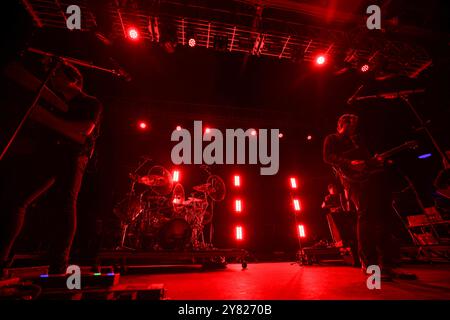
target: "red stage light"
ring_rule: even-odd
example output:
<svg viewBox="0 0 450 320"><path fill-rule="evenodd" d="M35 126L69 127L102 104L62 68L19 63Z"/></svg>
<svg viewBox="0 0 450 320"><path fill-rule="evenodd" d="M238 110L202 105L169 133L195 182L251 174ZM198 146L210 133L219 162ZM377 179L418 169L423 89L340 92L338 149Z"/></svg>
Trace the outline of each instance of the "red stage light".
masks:
<svg viewBox="0 0 450 320"><path fill-rule="evenodd" d="M138 126L138 128L142 130L146 130L148 127L147 123L144 121L139 121Z"/></svg>
<svg viewBox="0 0 450 320"><path fill-rule="evenodd" d="M252 136L256 136L257 135L257 131L256 130L252 130L251 133Z"/></svg>
<svg viewBox="0 0 450 320"><path fill-rule="evenodd" d="M235 236L236 240L243 240L243 230L242 226L236 226L235 229Z"/></svg>
<svg viewBox="0 0 450 320"><path fill-rule="evenodd" d="M190 38L188 41L188 45L191 47L195 47L196 45L196 40L194 38Z"/></svg>
<svg viewBox="0 0 450 320"><path fill-rule="evenodd" d="M300 238L304 238L306 237L305 230L304 226L300 224L297 226L298 230L298 235Z"/></svg>
<svg viewBox="0 0 450 320"><path fill-rule="evenodd" d="M210 128L205 128L205 133L209 134L210 132Z"/></svg>
<svg viewBox="0 0 450 320"><path fill-rule="evenodd" d="M312 135L308 135L307 138L307 140L312 140Z"/></svg>
<svg viewBox="0 0 450 320"><path fill-rule="evenodd" d="M301 206L300 201L299 199L295 199L293 200L294 210L298 212L301 211Z"/></svg>
<svg viewBox="0 0 450 320"><path fill-rule="evenodd" d="M175 182L179 182L180 180L180 172L178 170L174 170L172 175L174 183Z"/></svg>
<svg viewBox="0 0 450 320"><path fill-rule="evenodd" d="M283 133L279 133L278 137L281 138L283 138L284 134L283 136Z"/></svg>
<svg viewBox="0 0 450 320"><path fill-rule="evenodd" d="M240 187L240 177L239 175L235 175L234 178L234 186L236 187Z"/></svg>
<svg viewBox="0 0 450 320"><path fill-rule="evenodd" d="M363 64L365 65L362 65L360 69L362 71L360 72L365 72L369 71L369 65L367 64Z"/></svg>
<svg viewBox="0 0 450 320"><path fill-rule="evenodd" d="M238 199L236 199L235 202L235 212L242 212L242 200Z"/></svg>
<svg viewBox="0 0 450 320"><path fill-rule="evenodd" d="M130 39L135 40L137 40L139 38L139 34L136 28L130 28L128 31L128 35Z"/></svg>
<svg viewBox="0 0 450 320"><path fill-rule="evenodd" d="M297 179L295 177L291 177L290 180L291 188L293 189L297 189Z"/></svg>
<svg viewBox="0 0 450 320"><path fill-rule="evenodd" d="M177 131L181 131L182 127L181 129L181 126L177 126L176 129Z"/></svg>
<svg viewBox="0 0 450 320"><path fill-rule="evenodd" d="M326 60L325 56L321 55L319 55L316 59L316 64L321 65L323 65L326 61Z"/></svg>

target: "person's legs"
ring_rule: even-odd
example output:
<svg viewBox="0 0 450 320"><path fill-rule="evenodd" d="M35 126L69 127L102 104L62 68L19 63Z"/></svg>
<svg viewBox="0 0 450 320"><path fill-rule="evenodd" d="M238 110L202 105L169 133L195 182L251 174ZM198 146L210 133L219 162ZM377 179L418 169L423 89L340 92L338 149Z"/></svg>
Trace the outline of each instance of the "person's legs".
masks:
<svg viewBox="0 0 450 320"><path fill-rule="evenodd" d="M70 252L75 234L77 225L77 204L78 196L82 183L83 177L88 160L87 156L80 156L67 159L65 159L66 163L62 167L56 181L55 186L57 206L58 213L56 211L54 238L50 247L49 253L50 265L49 273L63 273L68 264Z"/></svg>
<svg viewBox="0 0 450 320"><path fill-rule="evenodd" d="M367 188L363 183L352 187L349 191L351 200L357 210L357 222L356 231L358 243L358 253L363 268L366 268L370 265L377 264L377 259L376 244L373 238L372 220L370 208L369 196Z"/></svg>
<svg viewBox="0 0 450 320"><path fill-rule="evenodd" d="M25 219L26 212L29 206L45 193L53 185L55 180L42 168L34 163L32 164L28 161L24 161L18 157L17 159L10 159L4 162L1 169L2 179L0 194L0 211L2 222L0 229L0 267L4 267L8 265L12 248L23 227Z"/></svg>

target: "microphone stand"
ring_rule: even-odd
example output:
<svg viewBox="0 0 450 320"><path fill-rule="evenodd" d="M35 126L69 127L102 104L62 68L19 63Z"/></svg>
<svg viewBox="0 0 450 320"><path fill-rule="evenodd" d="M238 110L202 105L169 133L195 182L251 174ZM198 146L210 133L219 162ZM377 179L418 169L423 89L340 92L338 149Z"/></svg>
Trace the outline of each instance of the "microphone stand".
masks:
<svg viewBox="0 0 450 320"><path fill-rule="evenodd" d="M51 65L50 69L48 71L35 96L32 103L27 110L13 134L9 140L7 144L2 151L0 155L0 161L2 160L19 133L26 121L32 113L37 105L38 102L44 89L51 78L54 72L60 64L62 62L58 59L53 59Z"/></svg>
<svg viewBox="0 0 450 320"><path fill-rule="evenodd" d="M368 99L375 99L379 98L388 99L401 99L410 109L414 115L420 126L419 130L424 130L426 134L439 154L442 159L442 162L445 170L447 164L449 163L449 160L445 154L440 147L438 143L428 128L426 123L419 114L408 98L409 95L417 93L422 93L426 90L422 89L415 90L407 90L391 93L357 97L352 96L349 100L356 101L360 101Z"/></svg>
<svg viewBox="0 0 450 320"><path fill-rule="evenodd" d="M407 95L400 95L400 97L410 109L416 118L420 125L420 130L424 130L427 135L435 148L438 152L441 158L445 170L445 164L448 163L448 159L429 129L428 128L426 123L419 114L408 98Z"/></svg>
<svg viewBox="0 0 450 320"><path fill-rule="evenodd" d="M34 53L52 58L56 58L61 60L61 61L77 65L91 69L92 69L105 72L110 73L119 77L122 77L122 73L118 70L114 69L110 69L95 65L92 62L80 60L75 58L58 55L48 52L33 48L28 48L28 51Z"/></svg>

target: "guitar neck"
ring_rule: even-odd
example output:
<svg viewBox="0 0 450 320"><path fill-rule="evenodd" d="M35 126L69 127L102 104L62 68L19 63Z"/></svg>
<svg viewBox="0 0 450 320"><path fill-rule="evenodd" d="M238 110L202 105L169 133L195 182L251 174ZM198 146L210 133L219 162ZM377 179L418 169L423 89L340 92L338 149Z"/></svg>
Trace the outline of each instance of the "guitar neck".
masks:
<svg viewBox="0 0 450 320"><path fill-rule="evenodd" d="M399 146L393 148L377 156L385 159L386 159L406 149L413 148L412 143L406 143Z"/></svg>

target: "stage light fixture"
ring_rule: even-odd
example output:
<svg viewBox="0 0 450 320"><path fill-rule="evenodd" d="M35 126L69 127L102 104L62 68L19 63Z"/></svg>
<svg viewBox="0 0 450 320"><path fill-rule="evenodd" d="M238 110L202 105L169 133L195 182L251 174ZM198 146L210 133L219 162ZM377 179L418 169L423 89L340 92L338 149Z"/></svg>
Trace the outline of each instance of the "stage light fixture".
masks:
<svg viewBox="0 0 450 320"><path fill-rule="evenodd" d="M236 240L243 240L243 227L241 226L236 226L235 229L235 236Z"/></svg>
<svg viewBox="0 0 450 320"><path fill-rule="evenodd" d="M144 130L148 129L148 124L144 121L139 121L138 124L138 128L142 130Z"/></svg>
<svg viewBox="0 0 450 320"><path fill-rule="evenodd" d="M195 38L190 38L188 41L188 45L192 48L196 46L196 42Z"/></svg>
<svg viewBox="0 0 450 320"><path fill-rule="evenodd" d="M363 64L360 68L361 73L362 72L366 72L369 71L370 68L368 64Z"/></svg>
<svg viewBox="0 0 450 320"><path fill-rule="evenodd" d="M299 199L293 199L294 210L298 212L302 211L301 210L301 206L300 201Z"/></svg>
<svg viewBox="0 0 450 320"><path fill-rule="evenodd" d="M234 178L234 186L236 187L240 187L241 181L240 182L240 177L239 175L235 175Z"/></svg>
<svg viewBox="0 0 450 320"><path fill-rule="evenodd" d="M315 59L317 65L324 65L326 61L326 57L324 55L320 55L316 57L316 61Z"/></svg>
<svg viewBox="0 0 450 320"><path fill-rule="evenodd" d="M172 175L173 181L174 182L179 182L180 180L180 174L179 170L174 170Z"/></svg>
<svg viewBox="0 0 450 320"><path fill-rule="evenodd" d="M308 141L312 140L312 135L308 135L307 138Z"/></svg>
<svg viewBox="0 0 450 320"><path fill-rule="evenodd" d="M182 127L178 125L176 128L177 131L181 131Z"/></svg>
<svg viewBox="0 0 450 320"><path fill-rule="evenodd" d="M235 202L235 212L240 212L238 213L242 212L242 200L238 199L236 199Z"/></svg>
<svg viewBox="0 0 450 320"><path fill-rule="evenodd" d="M133 40L137 40L139 38L139 34L137 29L133 27L132 27L128 29L128 34L129 38Z"/></svg>
<svg viewBox="0 0 450 320"><path fill-rule="evenodd" d="M298 185L297 183L297 179L295 177L291 177L290 180L290 184L292 189L297 189Z"/></svg>
<svg viewBox="0 0 450 320"><path fill-rule="evenodd" d="M298 235L300 238L304 238L306 237L304 225L300 224L297 227L298 231Z"/></svg>
<svg viewBox="0 0 450 320"><path fill-rule="evenodd" d="M430 157L433 155L430 153L424 153L426 154L419 155L418 158L421 159L425 159Z"/></svg>
<svg viewBox="0 0 450 320"><path fill-rule="evenodd" d="M278 136L279 138L283 138L284 134L283 136L283 133L279 133Z"/></svg>

